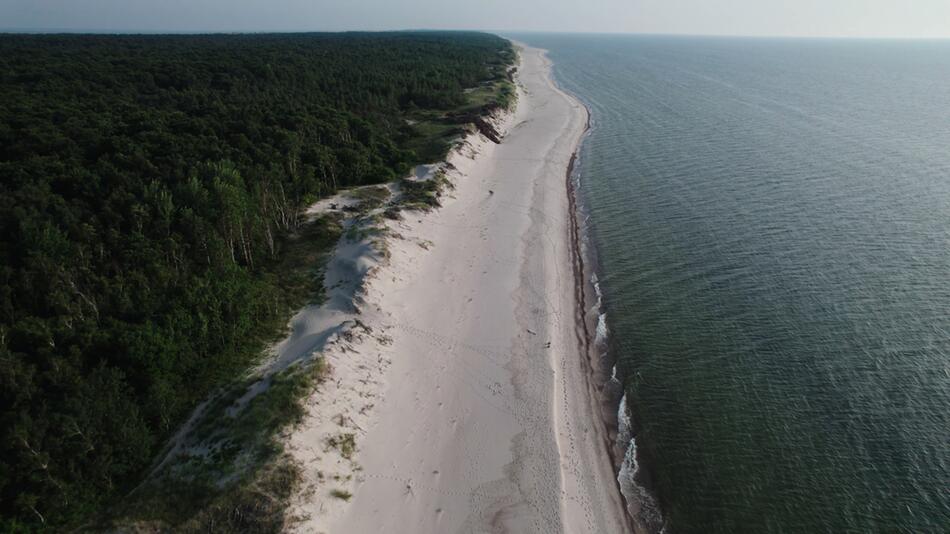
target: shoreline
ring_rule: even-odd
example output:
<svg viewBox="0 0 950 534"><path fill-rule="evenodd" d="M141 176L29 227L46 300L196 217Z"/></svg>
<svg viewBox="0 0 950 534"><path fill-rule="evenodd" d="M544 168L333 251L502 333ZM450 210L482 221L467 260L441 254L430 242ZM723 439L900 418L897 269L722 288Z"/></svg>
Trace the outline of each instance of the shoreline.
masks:
<svg viewBox="0 0 950 534"><path fill-rule="evenodd" d="M596 326L599 315L603 313L599 300L591 298L596 293L592 290L591 275L596 272L583 248L586 237L579 219L581 214L578 198L577 183L574 178L576 170L575 166L583 140L590 131L590 110L584 105L588 119L584 132L566 170L566 184L570 213L570 232L572 247L572 265L574 269L575 291L577 304L575 314L579 341L590 368L587 378L587 384L592 403L601 407L601 419L603 426L600 433L604 448L609 457L615 473L619 473L623 458L622 454L618 455L616 440L618 432L617 410L620 405L621 396L608 390L610 377L604 379L603 363L616 363L600 361L610 353L598 354L598 348ZM619 478L615 480L618 492L622 495ZM629 517L631 530L636 531L633 519ZM592 318L594 328L590 328Z"/></svg>
<svg viewBox="0 0 950 534"><path fill-rule="evenodd" d="M580 145L590 126L590 112L579 100L557 87L545 51L519 45L518 107L492 121L504 138L498 145L476 132L468 135L440 166L455 194L435 213L405 212L404 221L385 223L388 233L383 253L361 269L361 287L354 293L355 323L323 346L323 356L331 370L325 386L308 400L305 423L286 436L286 447L304 469L304 489L294 499L288 515L293 530L340 532L374 531L396 523L416 532L488 530L506 532L622 532L632 529L615 472L609 423L605 418L588 320L588 292L572 180ZM556 176L566 176L566 184L555 188Z"/></svg>
<svg viewBox="0 0 950 534"><path fill-rule="evenodd" d="M590 368L586 378L592 405L600 407L600 434L602 443L613 469L615 488L623 503L627 528L637 534L647 534L660 531L642 522L638 512L643 503L632 501L625 491L621 480L629 444L620 440L621 429L619 413L625 394L624 386L616 377L616 359L611 350L605 323L604 338L600 339L599 329L606 313L603 307L601 290L597 285L599 270L596 247L592 240L588 222L582 219L585 213L579 191L581 176L577 166L582 146L592 129L592 116L590 108L577 96L557 84L552 71L552 79L559 90L583 107L586 114L586 124L566 170L566 186L569 203L570 230L577 306L576 313L577 332Z"/></svg>
<svg viewBox="0 0 950 534"><path fill-rule="evenodd" d="M602 301L603 294L598 282L600 273L596 246L589 234L590 226L586 219L581 219L586 214L582 199L578 199L581 176L575 167L583 143L592 129L590 108L578 97L568 91L560 89L585 108L587 115L587 124L567 170L567 188L571 205L572 235L576 266L575 282L579 296L577 315L578 327L587 343L585 349L590 365L589 385L592 402L600 405L603 424L603 443L614 469L616 488L622 498L630 531L639 534L650 534L663 531L663 518L654 495L635 478L643 467L636 463L636 446L632 435L620 437L633 430L622 426L620 410L628 410L625 419L629 422L629 406L625 405L626 391L624 385L617 377L617 359L611 347L609 332L606 326L606 313ZM629 464L631 449L634 455L633 472ZM603 325L603 340L598 336ZM631 478L622 479L626 474Z"/></svg>
<svg viewBox="0 0 950 534"><path fill-rule="evenodd" d="M585 128L573 152L565 174L569 209L572 262L574 274L576 301L575 320L582 351L590 367L586 382L592 405L600 407L600 439L613 468L615 488L623 503L626 512L630 506L623 492L619 476L624 458L624 450L618 450L619 421L617 415L623 393L623 385L618 383L619 390L611 391L611 374L604 366L613 367L616 363L606 346L598 347L597 325L601 315L605 313L598 293L593 286L593 276L597 275L592 249L585 251L584 244L593 247L585 225L580 220L582 214L579 197L580 182L576 166L582 146L592 129L590 108L579 98L568 91L558 87L564 93L583 107L586 115ZM645 531L628 512L625 516L630 531L638 534ZM604 352L598 353L602 347Z"/></svg>

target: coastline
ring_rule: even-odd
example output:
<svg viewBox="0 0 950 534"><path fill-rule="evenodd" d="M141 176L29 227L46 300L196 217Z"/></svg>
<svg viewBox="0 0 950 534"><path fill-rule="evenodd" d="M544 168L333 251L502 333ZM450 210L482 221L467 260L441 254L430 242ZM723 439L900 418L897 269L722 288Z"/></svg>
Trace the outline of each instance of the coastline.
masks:
<svg viewBox="0 0 950 534"><path fill-rule="evenodd" d="M406 212L403 221L386 223L388 236L381 253L362 265L351 325L326 341L321 351L331 370L324 387L308 400L305 423L285 437L286 448L304 468L304 490L294 498L288 516L294 530L337 532L377 531L395 523L413 532L461 531L622 532L631 528L616 478L609 423L604 417L590 335L585 272L571 176L580 142L589 127L589 112L579 101L556 86L545 51L522 46L517 82L518 108L492 121L504 137L498 146L479 133L470 133L439 168L456 192L441 209L430 213Z"/></svg>
<svg viewBox="0 0 950 534"><path fill-rule="evenodd" d="M599 433L612 465L617 492L621 493L629 530L638 534L650 534L663 531L663 520L654 498L636 479L641 468L636 462L636 447L633 438L624 385L617 375L617 360L611 349L602 292L599 282L600 272L596 247L590 236L589 221L580 194L581 174L576 167L582 145L592 128L590 108L576 95L561 89L584 108L587 115L587 125L567 168L566 183L570 207L572 251L572 260L575 270L575 289L577 293L577 325L579 338L589 363L589 373L585 376L592 405L600 408L598 421L602 424Z"/></svg>
<svg viewBox="0 0 950 534"><path fill-rule="evenodd" d="M601 339L599 330L604 312L599 292L594 283L597 272L586 230L581 220L581 207L579 198L579 176L576 167L582 143L591 129L590 110L576 97L564 91L584 107L587 119L584 131L566 170L566 187L569 205L571 252L572 266L574 270L575 296L576 302L575 317L579 346L589 366L585 379L592 407L599 407L600 412L594 420L598 425L597 433L613 467L613 473L618 474L623 463L624 453L617 440L619 432L618 409L623 393L622 386L612 375L614 363L606 346L606 338ZM627 517L632 532L642 532L633 517ZM615 476L615 482L619 493L623 495L619 476ZM624 505L629 510L629 504L625 500Z"/></svg>
<svg viewBox="0 0 950 534"><path fill-rule="evenodd" d="M555 87L583 109L586 117L583 131L578 139L565 172L565 183L569 207L571 254L571 263L574 270L575 296L575 323L582 356L589 365L584 377L592 410L595 414L592 420L597 427L597 434L611 466L611 476L625 512L623 519L629 531L639 534L651 531L637 520L636 509L637 503L630 503L623 489L620 474L625 458L626 449L618 439L620 433L618 411L624 393L622 384L616 380L615 362L608 348L605 329L602 339L600 329L606 312L603 308L600 290L596 282L598 273L595 248L591 242L580 197L580 173L577 167L582 146L592 129L592 116L590 108L577 96L558 85L552 71L550 75Z"/></svg>

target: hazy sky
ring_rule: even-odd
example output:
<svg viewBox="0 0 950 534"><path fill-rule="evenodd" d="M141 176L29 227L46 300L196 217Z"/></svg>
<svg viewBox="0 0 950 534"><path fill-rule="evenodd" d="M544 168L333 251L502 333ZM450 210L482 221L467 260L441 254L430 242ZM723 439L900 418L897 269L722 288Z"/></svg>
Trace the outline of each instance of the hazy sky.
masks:
<svg viewBox="0 0 950 534"><path fill-rule="evenodd" d="M34 29L156 31L255 31L372 30L421 28L662 33L756 35L932 37L950 37L950 0L0 0L0 29Z"/></svg>

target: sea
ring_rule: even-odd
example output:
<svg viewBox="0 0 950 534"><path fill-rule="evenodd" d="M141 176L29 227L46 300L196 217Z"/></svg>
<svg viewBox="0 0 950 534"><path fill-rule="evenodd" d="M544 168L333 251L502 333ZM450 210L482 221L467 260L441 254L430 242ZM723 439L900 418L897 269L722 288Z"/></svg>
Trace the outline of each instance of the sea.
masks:
<svg viewBox="0 0 950 534"><path fill-rule="evenodd" d="M589 106L592 127L580 150L576 171L587 236L596 252L596 283L602 295L603 328L623 391L619 444L626 457L617 475L633 512L648 530L675 533L950 532L950 41L782 39L652 36L523 34L513 38L549 50L558 84Z"/></svg>

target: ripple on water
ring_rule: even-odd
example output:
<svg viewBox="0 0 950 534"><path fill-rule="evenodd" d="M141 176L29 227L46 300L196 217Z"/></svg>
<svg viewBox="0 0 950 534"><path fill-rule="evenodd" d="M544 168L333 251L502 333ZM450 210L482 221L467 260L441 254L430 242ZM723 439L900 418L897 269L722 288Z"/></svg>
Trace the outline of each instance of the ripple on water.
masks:
<svg viewBox="0 0 950 534"><path fill-rule="evenodd" d="M627 453L620 476L625 495L642 504L654 498L636 481L645 468L670 532L937 532L950 525L950 248L950 91L950 43L533 35L521 39L550 50L559 82L590 105L595 126L583 146L580 160L581 192L600 267L596 284L603 293L603 328L627 385L621 418Z"/></svg>

